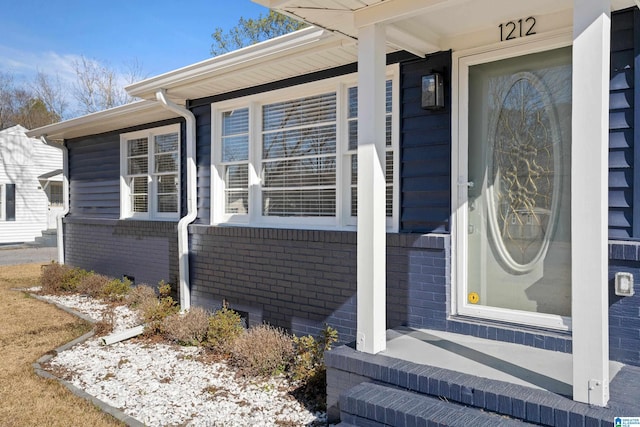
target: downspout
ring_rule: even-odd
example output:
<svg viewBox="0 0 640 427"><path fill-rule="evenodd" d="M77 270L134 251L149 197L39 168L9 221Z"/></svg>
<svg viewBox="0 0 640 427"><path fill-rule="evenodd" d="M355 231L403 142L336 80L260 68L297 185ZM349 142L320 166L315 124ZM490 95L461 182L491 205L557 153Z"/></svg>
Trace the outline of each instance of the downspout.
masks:
<svg viewBox="0 0 640 427"><path fill-rule="evenodd" d="M196 219L197 211L197 184L195 150L196 140L196 121L195 117L191 111L174 103L166 98L166 89L161 89L156 92L156 99L163 107L185 118L186 122L186 169L187 177L186 181L187 189L187 214L179 220L177 228L178 236L179 286L179 295L181 311L188 311L190 307L189 253L189 245L188 226Z"/></svg>
<svg viewBox="0 0 640 427"><path fill-rule="evenodd" d="M51 143L51 142L47 140L46 135L42 135L40 138L45 145L54 147L62 150L63 168L63 210L56 218L57 232L57 240L58 262L60 264L65 264L64 234L63 225L63 220L69 212L70 208L69 199L69 182L68 175L69 177L68 158L68 149L64 141L60 144Z"/></svg>

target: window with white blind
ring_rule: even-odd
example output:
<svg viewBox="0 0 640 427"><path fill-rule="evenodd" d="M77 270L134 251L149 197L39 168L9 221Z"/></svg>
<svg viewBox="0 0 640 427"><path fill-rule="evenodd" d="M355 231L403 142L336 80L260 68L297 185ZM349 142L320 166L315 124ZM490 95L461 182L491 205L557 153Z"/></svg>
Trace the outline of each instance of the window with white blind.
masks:
<svg viewBox="0 0 640 427"><path fill-rule="evenodd" d="M350 215L357 218L357 106L357 94L358 90L357 86L348 88L348 148L347 155L349 156L350 170ZM393 204L394 192L394 155L393 132L393 87L391 79L386 81L385 101L386 157L386 217L390 219L393 215L394 202Z"/></svg>
<svg viewBox="0 0 640 427"><path fill-rule="evenodd" d="M128 218L171 220L178 219L180 210L180 138L179 125L171 125L121 135L121 217Z"/></svg>
<svg viewBox="0 0 640 427"><path fill-rule="evenodd" d="M357 213L357 81L354 75L224 102L212 104L212 223L232 223L300 228L355 227ZM388 228L396 230L398 197L397 154L398 150L397 109L398 87L395 66L390 66L390 75L386 83L387 207Z"/></svg>

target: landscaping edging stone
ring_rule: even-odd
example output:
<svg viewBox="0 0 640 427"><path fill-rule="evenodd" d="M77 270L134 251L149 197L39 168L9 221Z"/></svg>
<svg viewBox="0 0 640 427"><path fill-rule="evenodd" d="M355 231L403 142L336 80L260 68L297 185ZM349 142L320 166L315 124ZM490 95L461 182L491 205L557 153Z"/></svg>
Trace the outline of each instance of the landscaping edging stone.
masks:
<svg viewBox="0 0 640 427"><path fill-rule="evenodd" d="M46 363L59 353L69 349L74 346L82 343L95 336L95 328L79 337L45 354L32 364L35 373L42 378L55 380L64 386L75 395L90 402L113 417L131 427L145 427L143 423L118 409L91 395L67 381L60 378L43 369L42 364ZM29 295L37 299L54 305L58 308L83 320L95 324L95 320L84 314L63 305L53 302L34 294L29 293Z"/></svg>

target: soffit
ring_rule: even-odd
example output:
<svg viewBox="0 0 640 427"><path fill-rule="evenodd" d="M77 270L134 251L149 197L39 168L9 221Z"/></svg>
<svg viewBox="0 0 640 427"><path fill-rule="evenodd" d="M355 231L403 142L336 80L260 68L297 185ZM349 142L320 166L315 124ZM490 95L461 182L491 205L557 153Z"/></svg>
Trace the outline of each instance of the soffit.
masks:
<svg viewBox="0 0 640 427"><path fill-rule="evenodd" d="M130 95L146 99L155 99L155 92L163 88L170 100L183 105L186 100L208 97L257 86L357 62L357 45L353 39L314 27L309 27L299 31L225 54L167 73L130 85L126 89ZM388 53L396 50L390 47Z"/></svg>
<svg viewBox="0 0 640 427"><path fill-rule="evenodd" d="M137 101L132 103L110 109L30 130L26 134L30 137L39 137L44 136L52 140L65 140L123 129L178 117L175 113L164 108L158 102L144 101Z"/></svg>

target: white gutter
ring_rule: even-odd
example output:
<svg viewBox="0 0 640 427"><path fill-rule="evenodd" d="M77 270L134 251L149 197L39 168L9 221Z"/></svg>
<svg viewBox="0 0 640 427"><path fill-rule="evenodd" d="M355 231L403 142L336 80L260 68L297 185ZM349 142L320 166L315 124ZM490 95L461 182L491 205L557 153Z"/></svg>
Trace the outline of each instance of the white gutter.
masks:
<svg viewBox="0 0 640 427"><path fill-rule="evenodd" d="M186 122L186 136L187 208L187 213L178 223L178 250L179 272L179 295L181 311L187 311L190 307L189 255L189 245L188 226L196 219L197 211L197 186L195 151L196 139L196 119L192 112L185 108L178 105L167 99L166 94L166 90L161 89L156 92L156 99L163 107L178 114L185 118Z"/></svg>
<svg viewBox="0 0 640 427"><path fill-rule="evenodd" d="M69 182L68 175L69 177L68 158L68 150L64 141L60 144L53 143L47 140L46 135L42 135L40 138L45 145L55 147L62 150L63 166L63 211L56 216L57 231L57 240L58 262L60 264L64 264L65 260L63 219L69 212Z"/></svg>

